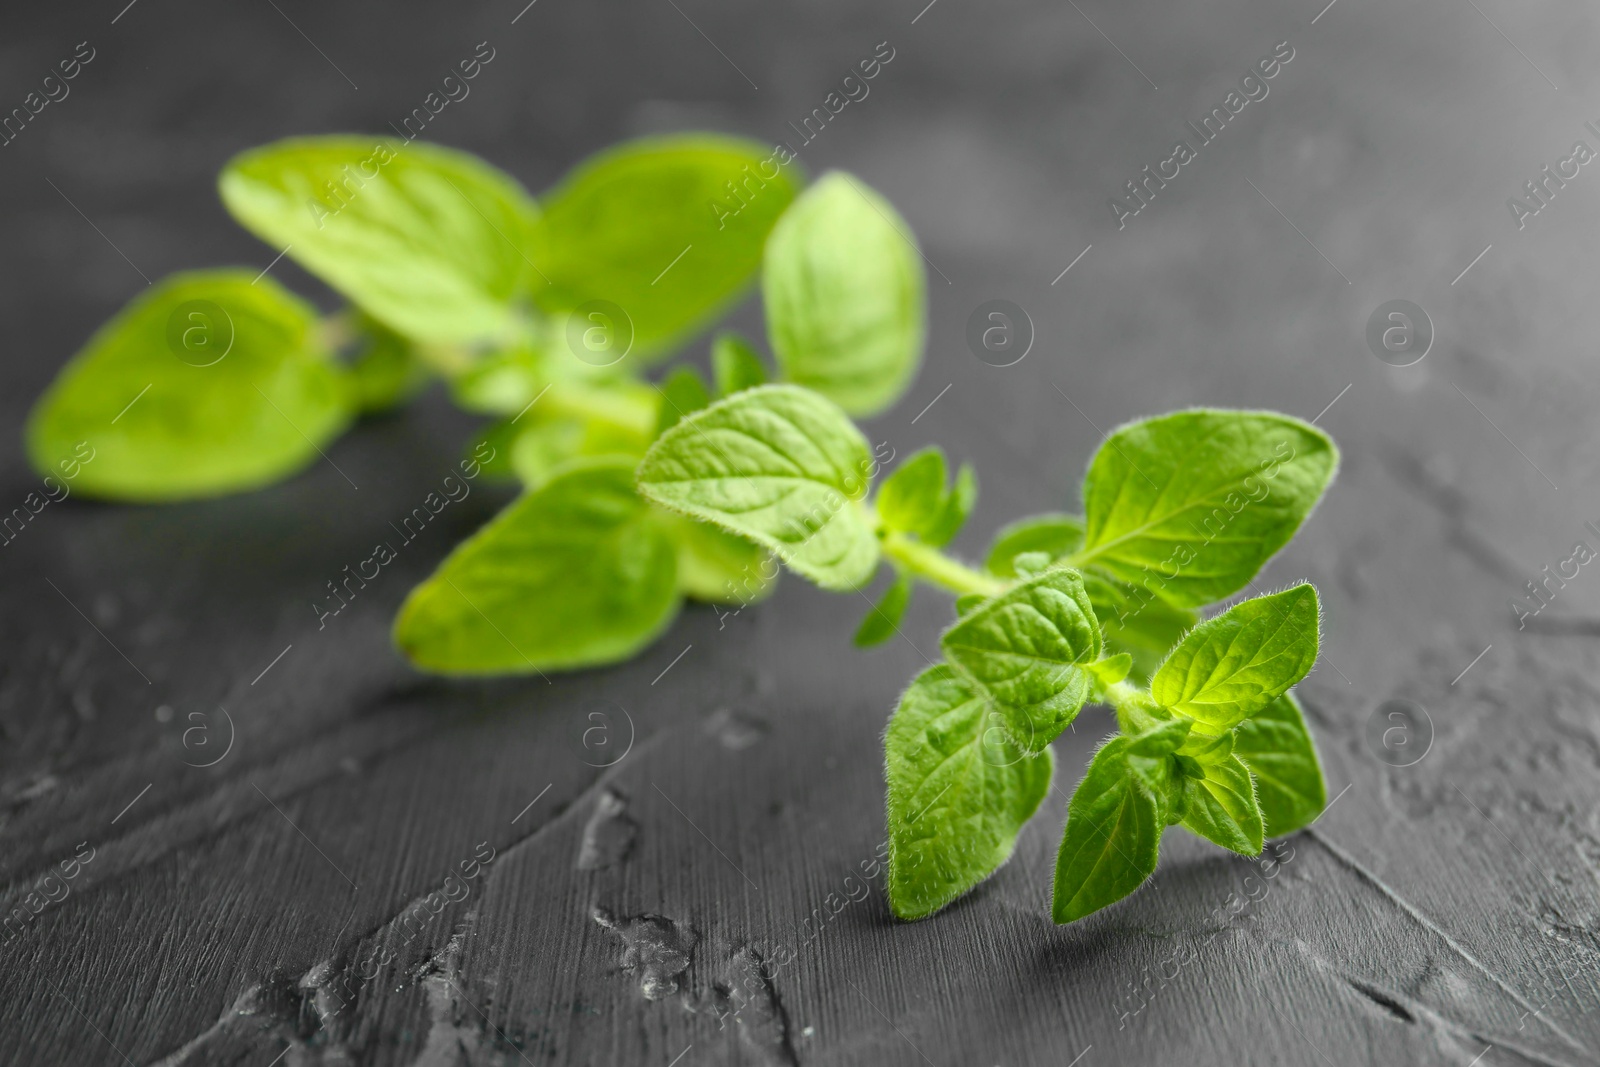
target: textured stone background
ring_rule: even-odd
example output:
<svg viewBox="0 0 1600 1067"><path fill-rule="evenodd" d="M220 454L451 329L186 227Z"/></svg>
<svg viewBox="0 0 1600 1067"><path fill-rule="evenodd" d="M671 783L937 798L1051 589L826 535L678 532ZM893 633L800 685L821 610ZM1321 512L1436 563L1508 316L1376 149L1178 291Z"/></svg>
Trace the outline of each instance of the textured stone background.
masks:
<svg viewBox="0 0 1600 1067"><path fill-rule="evenodd" d="M363 425L330 450L359 492L325 464L264 493L172 508L52 504L0 556L0 905L14 907L41 873L87 842L95 853L61 900L0 950L0 1061L8 1063L739 1064L1583 1064L1600 1062L1600 580L1585 570L1524 630L1507 603L1598 523L1594 280L1600 180L1587 166L1520 232L1505 203L1600 121L1600 18L1591 4L1474 0L1146 3L735 4L722 0L437 4L97 0L0 14L0 107L10 109L83 39L97 51L71 90L0 152L3 365L0 505L18 504L36 483L20 457L20 425L33 398L94 327L156 277L187 267L271 261L216 203L213 174L235 150L293 133L386 129L486 39L497 57L429 136L482 153L539 191L582 155L630 134L703 126L777 140L882 40L896 49L890 66L801 155L812 173L845 166L887 194L915 227L932 266L928 361L904 402L868 429L903 453L933 440L980 468L983 500L958 549L973 555L1013 516L1076 504L1076 480L1102 432L1123 419L1203 402L1272 407L1321 421L1345 449L1340 482L1263 583L1313 578L1327 607L1324 660L1302 689L1338 801L1316 827L1283 843L1274 877L1174 832L1153 883L1125 904L1066 929L1048 922L1048 884L1067 793L1110 718L1089 711L1059 744L1061 786L993 882L931 921L894 925L878 890L848 899L883 837L879 735L897 694L952 613L942 596L920 594L899 643L858 654L847 639L865 605L787 580L773 599L725 621L695 609L633 664L545 681L451 684L414 675L388 649L387 623L407 589L505 498L480 486L320 633L310 601L447 472L472 424L435 393L401 416ZM1272 86L1121 232L1106 203L1281 40L1296 52ZM971 310L992 297L1022 304L1038 331L1028 358L1003 370L977 361L962 337ZM1422 363L1395 370L1366 349L1366 318L1393 297L1423 305L1438 335ZM1403 769L1379 762L1364 736L1369 717L1393 697L1419 702L1435 731L1427 756ZM425 908L449 871L494 850L466 900ZM786 946L797 959L749 997L742 976ZM331 305L330 296L285 260L273 274ZM1259 898L1219 924L1229 894Z"/></svg>

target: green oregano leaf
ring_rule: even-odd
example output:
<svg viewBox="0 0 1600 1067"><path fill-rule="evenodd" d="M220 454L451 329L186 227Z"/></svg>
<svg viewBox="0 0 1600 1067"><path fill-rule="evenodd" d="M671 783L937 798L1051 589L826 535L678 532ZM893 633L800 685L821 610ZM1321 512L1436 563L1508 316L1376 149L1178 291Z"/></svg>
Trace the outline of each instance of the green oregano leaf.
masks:
<svg viewBox="0 0 1600 1067"><path fill-rule="evenodd" d="M420 341L449 344L510 337L516 332L515 299L535 284L543 285L529 247L539 210L517 182L473 155L419 142L400 143L381 137L332 136L289 139L250 150L230 160L218 180L222 201L239 222L396 331Z"/></svg>
<svg viewBox="0 0 1600 1067"><path fill-rule="evenodd" d="M1030 552L1047 552L1053 560L1062 558L1077 550L1083 539L1083 521L1075 516L1054 513L1029 517L1009 524L996 533L984 565L990 573L1000 577L1014 577L1013 559L1020 554Z"/></svg>
<svg viewBox="0 0 1600 1067"><path fill-rule="evenodd" d="M1156 759L1176 753L1191 734L1192 722L1179 718L1173 718L1128 737L1127 753L1131 757L1141 757L1147 759ZM1135 771L1145 771L1144 765L1135 764Z"/></svg>
<svg viewBox="0 0 1600 1067"><path fill-rule="evenodd" d="M712 340L711 359L718 396L723 397L767 383L769 377L764 362L747 339L735 333L725 331Z"/></svg>
<svg viewBox="0 0 1600 1067"><path fill-rule="evenodd" d="M369 316L359 315L358 330L364 342L349 370L356 403L361 413L382 413L402 405L426 386L431 377L428 367L417 357L414 344Z"/></svg>
<svg viewBox="0 0 1600 1067"><path fill-rule="evenodd" d="M1100 656L1100 634L1079 576L1071 570L1057 569L1025 580L964 614L941 638L941 647L948 659L989 697L1013 742L1027 752L1039 752L1069 725L1089 696L1092 676L1086 665Z"/></svg>
<svg viewBox="0 0 1600 1067"><path fill-rule="evenodd" d="M355 399L347 372L334 362L320 333L315 309L266 277L253 284L252 272L225 270L175 274L142 293L101 328L61 371L31 411L24 436L30 461L38 472L52 474L82 446L93 451L93 463L84 463L73 488L87 496L130 501L172 501L249 490L275 482L320 459L319 450L343 431L354 415Z"/></svg>
<svg viewBox="0 0 1600 1067"><path fill-rule="evenodd" d="M491 350L470 358L462 353L460 365L446 379L452 401L459 407L475 413L514 417L522 413L550 381L541 353L527 340L494 346Z"/></svg>
<svg viewBox="0 0 1600 1067"><path fill-rule="evenodd" d="M1011 743L1004 730L994 729L983 697L957 672L943 663L921 673L904 694L888 728L885 741L889 851L887 894L895 916L909 920L929 915L979 884L1010 857L1018 834L1049 790L1054 756L1048 748L1033 756Z"/></svg>
<svg viewBox="0 0 1600 1067"><path fill-rule="evenodd" d="M518 476L512 462L512 449L523 427L516 425L507 419L488 424L469 441L463 452L463 462L471 462L475 476L481 475L490 481L510 481Z"/></svg>
<svg viewBox="0 0 1600 1067"><path fill-rule="evenodd" d="M878 602L872 607L862 621L854 637L854 644L858 647L870 647L881 643L894 634L909 605L914 583L911 575L904 571L897 571L895 579Z"/></svg>
<svg viewBox="0 0 1600 1067"><path fill-rule="evenodd" d="M1132 675L1140 681L1148 679L1171 649L1197 622L1199 616L1191 609L1176 607L1144 590L1113 579L1093 568L1082 572L1086 590L1101 626L1107 647L1128 652L1133 658Z"/></svg>
<svg viewBox="0 0 1600 1067"><path fill-rule="evenodd" d="M1132 667L1132 657L1127 653L1119 653L1114 655L1096 660L1085 665L1092 674L1098 691L1102 691L1106 688L1126 679Z"/></svg>
<svg viewBox="0 0 1600 1067"><path fill-rule="evenodd" d="M670 350L729 306L754 279L769 232L799 190L799 167L780 165L767 147L747 140L703 134L687 134L636 140L610 148L579 164L543 201L544 213L536 231L536 261L551 284L536 291L538 305L553 313L571 312L597 300L620 307L631 333L631 356L646 359Z"/></svg>
<svg viewBox="0 0 1600 1067"><path fill-rule="evenodd" d="M1149 590L1178 607L1198 607L1238 593L1292 536L1318 500L1336 471L1339 452L1330 438L1315 427L1288 416L1267 412L1197 409L1127 424L1113 432L1094 455L1082 486L1086 518L1083 544L1070 559L1072 566L1097 568L1117 579Z"/></svg>
<svg viewBox="0 0 1600 1067"><path fill-rule="evenodd" d="M660 437L638 465L637 482L641 494L655 503L722 527L768 548L799 574L828 589L853 589L869 579L878 561L878 540L859 501L866 493L874 461L868 443L841 409L813 392L790 385L767 385L737 393L685 418Z"/></svg>
<svg viewBox="0 0 1600 1067"><path fill-rule="evenodd" d="M972 593L958 596L955 601L954 606L958 617L964 616L980 605L986 602L990 598L983 594Z"/></svg>
<svg viewBox="0 0 1600 1067"><path fill-rule="evenodd" d="M1052 913L1056 924L1078 920L1131 894L1153 873L1157 865L1160 837L1166 823L1163 790L1152 789L1150 782L1159 772L1154 768L1171 762L1164 757L1150 760L1144 774L1135 771L1128 750L1132 742L1126 737L1116 737L1098 750L1072 798L1055 871Z"/></svg>
<svg viewBox="0 0 1600 1067"><path fill-rule="evenodd" d="M446 674L512 674L572 669L626 660L654 640L675 615L680 605L674 544L653 512L633 491L631 462L602 460L573 466L518 498L482 529L454 549L430 578L411 591L396 618L393 640L419 669Z"/></svg>
<svg viewBox="0 0 1600 1067"><path fill-rule="evenodd" d="M925 282L920 255L909 228L888 201L851 175L832 171L818 180L782 215L768 240L763 273L763 293L771 348L784 378L823 393L852 414L867 415L883 410L901 395L920 363L925 331Z"/></svg>
<svg viewBox="0 0 1600 1067"><path fill-rule="evenodd" d="M648 446L649 439L616 424L596 419L584 419L562 416L535 418L531 414L524 419L525 425L509 447L510 463L518 477L530 488L543 484L574 461L610 456L636 463Z"/></svg>
<svg viewBox="0 0 1600 1067"><path fill-rule="evenodd" d="M744 538L676 513L657 508L654 515L677 547L677 572L679 587L686 596L701 602L744 605L760 601L770 593L775 583L777 568L766 549Z"/></svg>
<svg viewBox="0 0 1600 1067"><path fill-rule="evenodd" d="M657 430L657 436L669 429L685 416L709 405L711 399L704 381L696 370L689 366L681 366L674 369L660 385L661 399Z"/></svg>
<svg viewBox="0 0 1600 1067"><path fill-rule="evenodd" d="M969 464L963 463L958 470L951 488L945 499L944 507L940 519L922 534L922 540L933 547L941 547L949 543L961 530L975 505L978 492L978 485L975 472Z"/></svg>
<svg viewBox="0 0 1600 1067"><path fill-rule="evenodd" d="M935 446L917 451L905 459L881 484L875 502L878 515L885 529L894 532L912 533L921 537L934 530L943 519L948 495L946 487L947 469L943 452Z"/></svg>
<svg viewBox="0 0 1600 1067"><path fill-rule="evenodd" d="M1051 555L1045 552L1025 552L1017 555L1012 562L1013 569L1019 577L1030 576L1048 569L1052 563Z"/></svg>
<svg viewBox="0 0 1600 1067"><path fill-rule="evenodd" d="M1287 692L1234 728L1234 754L1243 761L1255 777L1256 793L1267 837L1281 837L1311 824L1327 805L1326 787L1314 745L1295 695Z"/></svg>
<svg viewBox="0 0 1600 1067"><path fill-rule="evenodd" d="M1192 767L1201 771L1202 777L1185 776L1187 803L1182 825L1196 834L1232 851L1251 856L1259 854L1263 843L1263 818L1256 799L1250 771L1235 755L1212 762L1195 762Z"/></svg>
<svg viewBox="0 0 1600 1067"><path fill-rule="evenodd" d="M1279 593L1247 600L1194 628L1155 673L1150 695L1163 706L1215 728L1229 728L1265 706L1303 678L1314 664L1318 653L1319 602L1314 586L1301 584Z"/></svg>
<svg viewBox="0 0 1600 1067"><path fill-rule="evenodd" d="M1201 765L1220 762L1232 755L1235 746L1237 730L1233 729L1216 735L1199 732L1191 732L1178 754L1192 759Z"/></svg>

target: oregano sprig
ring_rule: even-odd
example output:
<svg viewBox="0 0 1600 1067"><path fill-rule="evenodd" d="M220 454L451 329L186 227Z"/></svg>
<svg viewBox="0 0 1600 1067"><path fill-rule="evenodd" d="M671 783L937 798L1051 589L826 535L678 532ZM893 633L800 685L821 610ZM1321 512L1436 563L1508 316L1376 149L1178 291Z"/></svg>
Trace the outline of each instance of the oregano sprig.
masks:
<svg viewBox="0 0 1600 1067"><path fill-rule="evenodd" d="M1292 690L1319 655L1320 602L1308 583L1242 601L1201 621L1205 608L1240 594L1307 518L1337 470L1337 447L1316 427L1273 412L1194 409L1118 427L1089 460L1080 515L1053 510L1005 524L978 567L945 551L975 509L977 475L929 447L880 479L880 458L850 419L891 406L915 375L925 338L925 277L910 229L883 197L845 173L827 174L806 188L799 168L744 140L694 134L624 143L584 162L543 199L469 153L385 138L317 137L246 151L225 167L218 186L233 217L350 302L328 316L255 270L198 271L163 279L100 329L34 406L25 435L30 459L43 471L87 439L100 457L77 485L86 494L131 501L176 501L256 488L300 471L363 415L399 407L436 379L459 406L488 418L462 471L521 480L523 492L409 594L394 624L395 644L418 668L444 674L539 673L612 664L636 654L664 631L686 599L746 605L768 593L780 563L827 590L857 591L887 567L892 579L855 634L862 647L893 638L921 583L954 595L956 617L939 639L941 658L907 687L885 733L890 908L905 920L930 916L1002 866L1052 785L1055 741L1090 701L1114 708L1118 732L1098 749L1070 802L1056 867L1053 918L1071 922L1128 896L1156 870L1162 833L1176 825L1243 855L1316 819L1327 799L1316 750ZM644 371L716 320L759 276L771 355L732 333L711 340L710 380L686 363L651 381Z"/></svg>
<svg viewBox="0 0 1600 1067"><path fill-rule="evenodd" d="M909 456L871 494L868 446L842 409L794 384L742 390L678 422L647 451L635 474L643 498L754 541L824 588L859 589L886 562L894 578L857 633L858 645L885 639L897 628L917 582L955 593L958 617L939 639L944 661L919 675L902 696L885 736L890 906L901 919L924 918L982 882L1008 859L1019 833L1049 790L1054 765L1050 746L1091 700L1114 708L1119 732L1098 750L1070 803L1056 868L1053 917L1064 924L1127 897L1156 870L1161 835L1174 824L1242 855L1259 854L1266 837L1299 830L1319 814L1327 799L1314 746L1291 690L1313 667L1319 651L1320 604L1309 583L1245 600L1201 622L1195 610L1244 590L1310 513L1335 473L1339 453L1330 438L1307 423L1274 413L1199 409L1131 423L1111 434L1088 464L1081 517L1052 512L1002 528L981 569L943 552L974 506L976 479L965 466L951 484L943 453L928 449Z"/></svg>

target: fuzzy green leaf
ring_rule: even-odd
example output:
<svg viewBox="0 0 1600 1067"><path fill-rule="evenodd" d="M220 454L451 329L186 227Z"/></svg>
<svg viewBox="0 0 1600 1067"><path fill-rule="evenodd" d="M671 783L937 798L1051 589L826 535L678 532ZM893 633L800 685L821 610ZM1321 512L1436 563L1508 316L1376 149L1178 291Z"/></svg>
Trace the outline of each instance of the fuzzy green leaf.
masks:
<svg viewBox="0 0 1600 1067"><path fill-rule="evenodd" d="M976 593L958 595L953 603L958 617L963 617L969 614L976 608L990 599L987 595Z"/></svg>
<svg viewBox="0 0 1600 1067"><path fill-rule="evenodd" d="M290 139L247 151L230 161L218 179L223 202L240 223L398 332L423 342L456 343L511 336L516 327L514 299L540 280L529 248L538 208L515 180L470 154L423 143L398 142L382 137L333 136Z"/></svg>
<svg viewBox="0 0 1600 1067"><path fill-rule="evenodd" d="M1280 837L1311 824L1327 805L1326 786L1315 748L1294 693L1285 693L1234 729L1234 752L1253 773L1267 837Z"/></svg>
<svg viewBox="0 0 1600 1067"><path fill-rule="evenodd" d="M1073 566L1100 568L1119 580L1147 588L1178 607L1198 607L1236 594L1294 534L1329 484L1337 467L1338 451L1331 439L1313 426L1288 416L1264 412L1197 409L1127 424L1112 433L1091 460L1082 490L1086 516L1084 543L1069 560Z"/></svg>
<svg viewBox="0 0 1600 1067"><path fill-rule="evenodd" d="M952 486L946 497L941 517L923 533L922 540L935 547L942 547L955 538L964 525L976 502L978 491L976 473L969 464L963 463L958 470Z"/></svg>
<svg viewBox="0 0 1600 1067"><path fill-rule="evenodd" d="M1217 728L1229 728L1264 707L1303 678L1315 663L1318 652L1319 601L1314 586L1301 584L1279 593L1247 600L1194 628L1157 671L1151 683L1151 696L1164 707Z"/></svg>
<svg viewBox="0 0 1600 1067"><path fill-rule="evenodd" d="M1202 771L1203 777L1184 777L1187 802L1182 825L1196 834L1232 851L1251 856L1259 854L1263 843L1263 817L1257 802L1249 769L1236 755L1211 762L1198 763L1192 768Z"/></svg>
<svg viewBox="0 0 1600 1067"><path fill-rule="evenodd" d="M746 605L764 599L774 587L777 568L766 549L748 540L706 523L658 508L654 512L677 547L677 570L679 587L687 597L706 603Z"/></svg>
<svg viewBox="0 0 1600 1067"><path fill-rule="evenodd" d="M528 488L540 486L574 461L604 457L620 457L636 463L650 443L644 436L600 419L562 417L524 419L524 426L509 446L510 466Z"/></svg>
<svg viewBox="0 0 1600 1067"><path fill-rule="evenodd" d="M896 574L895 580L863 619L853 639L856 647L870 647L881 643L894 634L908 607L914 585L913 576L908 572L901 571Z"/></svg>
<svg viewBox="0 0 1600 1067"><path fill-rule="evenodd" d="M725 397L737 392L764 384L768 381L767 369L760 356L746 339L735 333L720 333L712 342L711 359L718 396Z"/></svg>
<svg viewBox="0 0 1600 1067"><path fill-rule="evenodd" d="M1000 577L1015 577L1012 562L1017 555L1028 552L1047 551L1053 560L1065 557L1078 549L1082 542L1083 532L1083 519L1065 514L1045 514L1030 517L1010 523L997 532L990 548L985 566L990 573Z"/></svg>
<svg viewBox="0 0 1600 1067"><path fill-rule="evenodd" d="M83 495L129 501L162 501L204 497L253 489L279 480L318 460L320 449L345 429L354 413L354 389L319 340L315 309L265 277L252 286L252 271L210 271L174 275L144 292L104 325L63 369L32 410L25 433L28 456L40 474L52 475L92 453L92 461L83 462L73 487Z"/></svg>
<svg viewBox="0 0 1600 1067"><path fill-rule="evenodd" d="M849 174L831 171L809 188L779 220L768 241L763 274L763 292L771 347L784 378L820 391L853 414L873 414L891 405L909 384L921 359L925 329L925 283L920 255L909 228L886 199Z"/></svg>
<svg viewBox="0 0 1600 1067"><path fill-rule="evenodd" d="M859 501L866 494L873 458L867 442L844 412L819 394L791 385L769 385L739 392L681 420L654 443L638 467L637 481L641 494L657 504L718 525L768 548L796 572L827 589L853 589L869 579L878 561L878 540Z"/></svg>
<svg viewBox="0 0 1600 1067"><path fill-rule="evenodd" d="M1102 658L1086 664L1086 668L1093 674L1097 689L1101 691L1127 678L1132 668L1132 657L1125 652Z"/></svg>
<svg viewBox="0 0 1600 1067"><path fill-rule="evenodd" d="M779 165L767 147L748 141L700 133L636 140L609 149L579 164L543 201L544 213L536 232L536 261L552 284L535 292L537 303L552 313L570 312L593 300L607 301L621 307L632 327L632 355L647 358L670 350L727 308L755 277L768 233L798 192L799 168Z"/></svg>
<svg viewBox="0 0 1600 1067"><path fill-rule="evenodd" d="M885 743L889 843L887 889L891 910L901 919L918 919L937 911L984 880L1010 857L1018 834L1049 790L1054 757L1048 748L1037 755L1027 755L1008 740L1005 730L997 729L981 695L951 667L942 664L921 673L904 694L888 728Z"/></svg>
<svg viewBox="0 0 1600 1067"><path fill-rule="evenodd" d="M1013 742L1026 751L1039 752L1068 726L1090 695L1092 676L1085 665L1100 656L1101 637L1079 575L1068 569L1057 569L1025 580L964 614L941 638L941 648L952 663L976 683L991 700Z"/></svg>
<svg viewBox="0 0 1600 1067"><path fill-rule="evenodd" d="M1139 681L1147 680L1177 643L1197 623L1198 615L1192 610L1174 606L1147 591L1125 584L1091 568L1082 572L1086 590L1101 626L1107 647L1129 653L1133 659L1132 675Z"/></svg>
<svg viewBox="0 0 1600 1067"><path fill-rule="evenodd" d="M380 413L390 411L414 397L430 380L429 368L416 356L415 348L408 340L369 316L362 315L358 326L366 341L349 368L356 405L362 413Z"/></svg>
<svg viewBox="0 0 1600 1067"><path fill-rule="evenodd" d="M1150 786L1156 772L1148 765L1142 774L1131 762L1141 757L1129 756L1130 738L1116 737L1099 750L1073 796L1056 864L1052 912L1055 923L1072 922L1122 899L1137 889L1157 868L1160 836L1166 824L1163 792ZM1170 760L1148 760L1149 765L1162 766Z"/></svg>
<svg viewBox="0 0 1600 1067"><path fill-rule="evenodd" d="M913 533L921 537L938 526L944 516L947 500L946 480L947 470L943 451L936 447L927 447L906 458L882 483L875 504L880 519L886 529L896 532Z"/></svg>
<svg viewBox="0 0 1600 1067"><path fill-rule="evenodd" d="M444 674L509 674L580 668L625 660L656 639L680 605L674 545L651 510L633 491L631 462L597 461L572 467L517 499L481 530L455 548L430 578L411 591L394 622L394 641L417 668Z"/></svg>
<svg viewBox="0 0 1600 1067"><path fill-rule="evenodd" d="M707 407L712 399L702 377L693 367L685 365L675 368L660 385L661 402L658 415L657 436L665 432L687 415Z"/></svg>

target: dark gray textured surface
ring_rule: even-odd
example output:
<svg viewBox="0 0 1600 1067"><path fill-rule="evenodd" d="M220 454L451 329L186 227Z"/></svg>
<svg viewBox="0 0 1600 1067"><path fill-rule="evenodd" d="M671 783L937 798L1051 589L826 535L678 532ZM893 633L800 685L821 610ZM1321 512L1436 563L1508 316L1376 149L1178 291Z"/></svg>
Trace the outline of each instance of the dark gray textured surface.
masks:
<svg viewBox="0 0 1600 1067"><path fill-rule="evenodd" d="M1522 632L1506 602L1598 523L1594 265L1600 182L1586 167L1520 232L1504 203L1600 119L1600 22L1592 5L1476 3L985 4L574 3L438 5L98 2L0 14L0 100L8 109L84 38L98 51L71 89L0 153L6 346L0 481L6 509L32 489L17 433L31 399L98 322L166 271L273 257L229 223L211 191L214 172L234 150L292 133L386 128L486 39L497 58L429 135L482 153L540 190L581 155L628 134L702 124L775 140L884 39L897 56L801 157L811 170L848 166L902 207L932 262L929 359L909 397L869 429L903 453L932 440L978 465L985 491L962 551L1017 514L1075 504L1075 480L1103 429L1132 416L1198 403L1255 405L1320 418L1346 451L1339 484L1262 584L1310 576L1327 604L1325 659L1302 690L1339 801L1313 831L1288 840L1274 878L1174 831L1154 882L1126 904L1066 929L1048 923L1048 887L1066 793L1053 797L994 881L932 921L898 926L856 878L882 840L879 732L951 611L938 594L919 594L901 642L859 654L846 641L865 604L786 581L773 600L724 620L695 609L634 664L555 679L455 684L415 676L387 648L387 622L407 589L500 502L480 485L320 633L310 601L447 472L472 424L433 394L401 417L363 425L330 451L359 491L324 463L272 491L161 509L53 503L0 555L0 902L9 906L83 841L95 850L62 899L0 950L0 1060L9 1063L741 1064L1600 1063L1600 582L1585 570ZM1256 102L1119 233L1105 203L1282 39L1297 55ZM1028 359L1005 370L978 363L961 339L968 313L995 296L1027 307L1039 333ZM1399 296L1428 309L1439 336L1424 362L1400 371L1377 362L1362 339L1372 308ZM1396 695L1427 707L1438 736L1416 766L1384 766L1362 740L1368 716ZM1068 791L1109 718L1089 711L1057 747ZM459 864L494 849L478 878L446 885ZM309 294L317 288L285 261L273 273ZM745 978L794 951L770 982ZM1261 898L1228 919L1230 893Z"/></svg>

